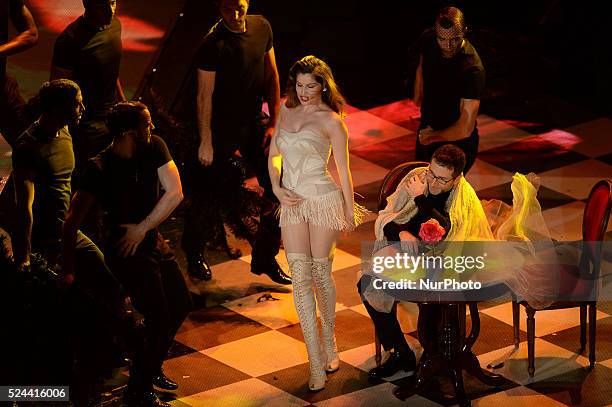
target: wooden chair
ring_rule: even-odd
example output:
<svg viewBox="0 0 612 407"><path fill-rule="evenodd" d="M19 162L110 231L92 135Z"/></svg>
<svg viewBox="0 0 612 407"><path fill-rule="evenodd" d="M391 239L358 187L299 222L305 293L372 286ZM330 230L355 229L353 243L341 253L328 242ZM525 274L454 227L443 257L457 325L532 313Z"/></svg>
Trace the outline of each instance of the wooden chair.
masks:
<svg viewBox="0 0 612 407"><path fill-rule="evenodd" d="M428 166L430 163L419 161L409 161L411 162L402 163L390 170L383 180L379 189L378 206L378 211L379 211L385 208L387 204L387 199L396 189L402 179L411 171L416 168ZM381 345L377 334L375 334L376 352L375 360L377 366L380 366L382 359Z"/></svg>
<svg viewBox="0 0 612 407"><path fill-rule="evenodd" d="M515 349L519 346L520 305L525 307L527 318L528 359L528 370L529 376L533 377L535 370L534 360L535 346L535 311L573 308L580 307L580 352L584 351L586 343L586 335L587 327L586 318L588 306L589 346L589 354L590 368L595 366L596 318L597 304L596 300L580 301L579 298L592 298L593 284L597 284L599 277L602 246L612 207L612 179L598 181L593 187L584 210L582 230L583 239L580 265L561 268L559 301L555 302L546 308L538 310L531 307L524 301L513 300L513 320ZM575 299L572 301L564 301L564 299Z"/></svg>

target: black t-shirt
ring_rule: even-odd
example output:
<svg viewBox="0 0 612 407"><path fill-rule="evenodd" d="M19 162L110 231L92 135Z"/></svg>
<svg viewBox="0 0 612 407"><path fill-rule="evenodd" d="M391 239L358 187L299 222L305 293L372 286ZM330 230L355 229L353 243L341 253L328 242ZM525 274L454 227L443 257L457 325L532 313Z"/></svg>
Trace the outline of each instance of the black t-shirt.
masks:
<svg viewBox="0 0 612 407"><path fill-rule="evenodd" d="M247 32L241 33L234 33L228 30L222 22L217 23L203 39L197 58L197 65L200 70L216 72L213 98L211 124L214 136L215 132L231 135L236 126L243 126L254 119L261 112L262 98L264 91L264 56L273 46L272 30L269 23L263 16L255 15L248 15L246 21Z"/></svg>
<svg viewBox="0 0 612 407"><path fill-rule="evenodd" d="M410 221L405 224L398 224L393 221L384 226L384 233L388 241L400 241L399 234L402 231L407 231L417 238L419 238L421 224L431 219L436 219L445 230L445 237L448 233L450 228L450 219L446 207L446 203L450 195L451 190L436 195L430 194L426 196L421 194L415 198L415 203L418 207L418 211L414 217Z"/></svg>
<svg viewBox="0 0 612 407"><path fill-rule="evenodd" d="M69 25L57 38L54 48L52 63L56 67L72 70L74 74L74 79L81 88L86 109L84 114L85 118L96 118L104 115L117 101L116 84L118 78L122 52L121 33L121 24L115 16L107 29L99 30L89 25L82 16Z"/></svg>
<svg viewBox="0 0 612 407"><path fill-rule="evenodd" d="M172 160L171 156L165 143L160 137L154 135L148 145L140 148L132 158L126 159L113 154L112 147L107 148L87 163L79 189L94 194L102 205L107 214L107 220L112 239L118 238L122 233L117 229L119 224L137 224L149 215L161 197L161 186L157 170L164 165ZM149 231L148 238L154 242L155 231Z"/></svg>
<svg viewBox="0 0 612 407"><path fill-rule="evenodd" d="M479 56L477 52L466 38L463 48L452 58L444 58L437 43L434 29L429 29L424 32L416 43L414 51L422 55L423 59L422 69L423 83L423 99L421 109L421 126L430 126L435 130L447 128L458 120L460 116L460 99L480 99L485 84L485 71Z"/></svg>
<svg viewBox="0 0 612 407"><path fill-rule="evenodd" d="M14 13L22 8L24 4L24 0L0 0L0 44L4 44L8 42L8 35L9 19L11 14ZM6 57L2 57L0 60L0 79L4 78L6 74Z"/></svg>
<svg viewBox="0 0 612 407"><path fill-rule="evenodd" d="M59 250L62 228L71 198L71 177L74 166L74 158L71 137L66 127L62 128L56 137L50 137L42 132L36 122L16 139L12 157L12 164L14 169L21 169L33 174L33 180L35 189L33 213L32 247L46 251Z"/></svg>

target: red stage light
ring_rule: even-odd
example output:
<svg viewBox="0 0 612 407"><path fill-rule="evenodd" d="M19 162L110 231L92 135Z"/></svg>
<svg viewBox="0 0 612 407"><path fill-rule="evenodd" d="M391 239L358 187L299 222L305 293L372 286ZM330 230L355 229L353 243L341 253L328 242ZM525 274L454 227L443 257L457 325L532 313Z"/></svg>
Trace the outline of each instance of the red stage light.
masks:
<svg viewBox="0 0 612 407"><path fill-rule="evenodd" d="M83 6L81 0L31 0L27 3L36 17L39 27L53 33L59 33L64 30L67 25L83 13ZM164 34L163 30L140 19L127 15L122 14L120 7L118 14L121 21L123 30L122 33L123 45L124 51L149 52L156 50L156 41L162 38Z"/></svg>

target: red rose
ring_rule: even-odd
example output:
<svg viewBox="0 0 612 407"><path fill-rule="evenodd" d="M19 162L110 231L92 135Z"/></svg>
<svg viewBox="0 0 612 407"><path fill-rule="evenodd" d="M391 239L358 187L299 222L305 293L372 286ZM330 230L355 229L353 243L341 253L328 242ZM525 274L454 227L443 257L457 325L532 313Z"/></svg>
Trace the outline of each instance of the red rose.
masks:
<svg viewBox="0 0 612 407"><path fill-rule="evenodd" d="M430 242L437 242L441 240L444 235L446 231L439 223L436 219L430 219L426 222L422 223L420 227L419 236L423 241Z"/></svg>

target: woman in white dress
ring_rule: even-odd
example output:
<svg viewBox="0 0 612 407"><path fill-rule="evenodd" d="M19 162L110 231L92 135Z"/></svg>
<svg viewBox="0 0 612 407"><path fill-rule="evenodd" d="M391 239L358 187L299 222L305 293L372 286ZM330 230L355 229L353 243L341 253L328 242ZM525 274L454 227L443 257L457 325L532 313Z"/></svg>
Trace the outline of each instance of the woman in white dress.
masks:
<svg viewBox="0 0 612 407"><path fill-rule="evenodd" d="M287 86L287 100L281 108L278 126L271 143L268 165L274 193L281 203L280 220L283 242L292 277L295 304L305 341L310 365L309 391L318 391L324 389L327 373L333 373L340 367L334 331L336 291L331 271L336 242L340 232L354 229L361 219L365 209L354 203L352 178L349 167L348 134L343 118L344 100L326 63L313 56L306 56L294 64L290 71ZM340 180L339 188L326 167L332 150ZM315 296L321 318L322 334L320 339L317 326Z"/></svg>

